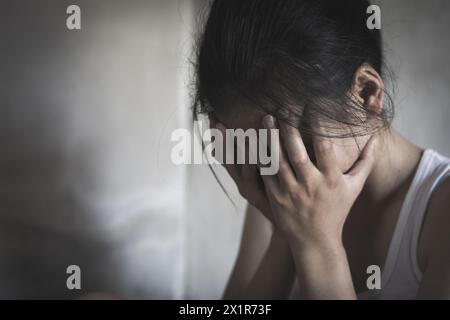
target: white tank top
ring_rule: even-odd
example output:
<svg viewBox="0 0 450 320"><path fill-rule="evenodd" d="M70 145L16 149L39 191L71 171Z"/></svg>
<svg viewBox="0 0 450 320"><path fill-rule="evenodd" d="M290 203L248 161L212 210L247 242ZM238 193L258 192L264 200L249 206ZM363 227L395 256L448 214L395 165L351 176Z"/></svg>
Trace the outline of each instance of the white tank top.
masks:
<svg viewBox="0 0 450 320"><path fill-rule="evenodd" d="M381 275L381 289L366 291L358 294L358 299L379 299L383 300L404 299L415 299L422 279L422 273L418 264L417 249L421 228L431 195L436 188L446 177L450 177L450 160L430 149L424 151L414 177L401 208L400 214L398 218ZM298 298L298 287L296 281L294 287L291 298Z"/></svg>

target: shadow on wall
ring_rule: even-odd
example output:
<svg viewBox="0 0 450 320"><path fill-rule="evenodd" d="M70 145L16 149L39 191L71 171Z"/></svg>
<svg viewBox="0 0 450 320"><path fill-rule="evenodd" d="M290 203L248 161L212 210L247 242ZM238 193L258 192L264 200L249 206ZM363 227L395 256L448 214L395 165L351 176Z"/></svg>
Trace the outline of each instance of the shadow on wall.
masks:
<svg viewBox="0 0 450 320"><path fill-rule="evenodd" d="M5 0L0 13L0 36L2 47L0 54L0 102L1 106L0 137L0 298L72 298L91 292L109 292L125 298L176 298L182 295L183 284L181 222L184 180L182 170L164 161L158 165L156 152L162 130L180 125L180 119L172 116L183 106L180 74L183 58L180 54L183 50L182 34L188 11L189 1L138 0L76 1L82 11L82 31L66 30L66 9L72 2L56 0L44 1ZM66 287L66 267L73 264L81 266L82 291L69 291ZM159 151L167 154L167 146L163 146Z"/></svg>

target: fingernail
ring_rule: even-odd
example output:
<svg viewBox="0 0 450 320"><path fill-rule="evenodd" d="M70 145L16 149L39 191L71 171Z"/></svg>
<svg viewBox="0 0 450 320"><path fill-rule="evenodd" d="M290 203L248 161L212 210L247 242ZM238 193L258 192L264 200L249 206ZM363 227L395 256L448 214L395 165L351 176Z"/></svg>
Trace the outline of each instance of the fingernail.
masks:
<svg viewBox="0 0 450 320"><path fill-rule="evenodd" d="M266 128L274 128L275 126L275 121L273 117L274 116L268 115L263 118L263 123Z"/></svg>

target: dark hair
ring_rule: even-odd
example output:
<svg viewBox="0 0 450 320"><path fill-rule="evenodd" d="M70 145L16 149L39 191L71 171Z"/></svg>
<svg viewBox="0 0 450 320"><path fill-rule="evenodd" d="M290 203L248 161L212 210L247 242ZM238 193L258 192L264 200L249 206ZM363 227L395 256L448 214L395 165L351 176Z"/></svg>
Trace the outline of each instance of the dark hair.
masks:
<svg viewBox="0 0 450 320"><path fill-rule="evenodd" d="M350 136L372 133L376 130L389 127L393 116L393 102L387 91L383 111L377 113L355 102L349 94L355 71L366 62L385 79L381 33L378 29L370 30L366 25L369 0L215 0L210 7L209 17L199 40L195 66L195 89L193 105L194 120L199 113L230 112L237 103L250 103L310 134L319 134L300 117L305 111L311 116L320 116L323 123L327 123L329 136L343 137L342 132L333 134L332 129L347 126L352 129Z"/></svg>

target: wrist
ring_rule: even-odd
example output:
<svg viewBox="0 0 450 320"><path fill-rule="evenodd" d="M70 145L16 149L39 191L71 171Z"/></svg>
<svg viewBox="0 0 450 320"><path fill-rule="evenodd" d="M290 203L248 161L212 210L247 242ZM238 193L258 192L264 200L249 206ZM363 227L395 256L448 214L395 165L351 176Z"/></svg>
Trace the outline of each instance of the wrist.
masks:
<svg viewBox="0 0 450 320"><path fill-rule="evenodd" d="M323 241L322 242L308 243L309 244L301 243L290 243L289 245L291 253L298 270L302 270L305 274L322 270L324 274L330 274L344 262L347 263L347 255L344 247L340 241Z"/></svg>
<svg viewBox="0 0 450 320"><path fill-rule="evenodd" d="M341 252L345 250L340 236L324 236L320 237L306 239L302 237L291 237L287 240L291 249L297 252L314 253L319 253Z"/></svg>
<svg viewBox="0 0 450 320"><path fill-rule="evenodd" d="M281 250L285 251L290 252L291 248L290 249L290 244L288 240L283 233L279 232L275 227L271 238L271 242L274 247L278 249L276 250Z"/></svg>

